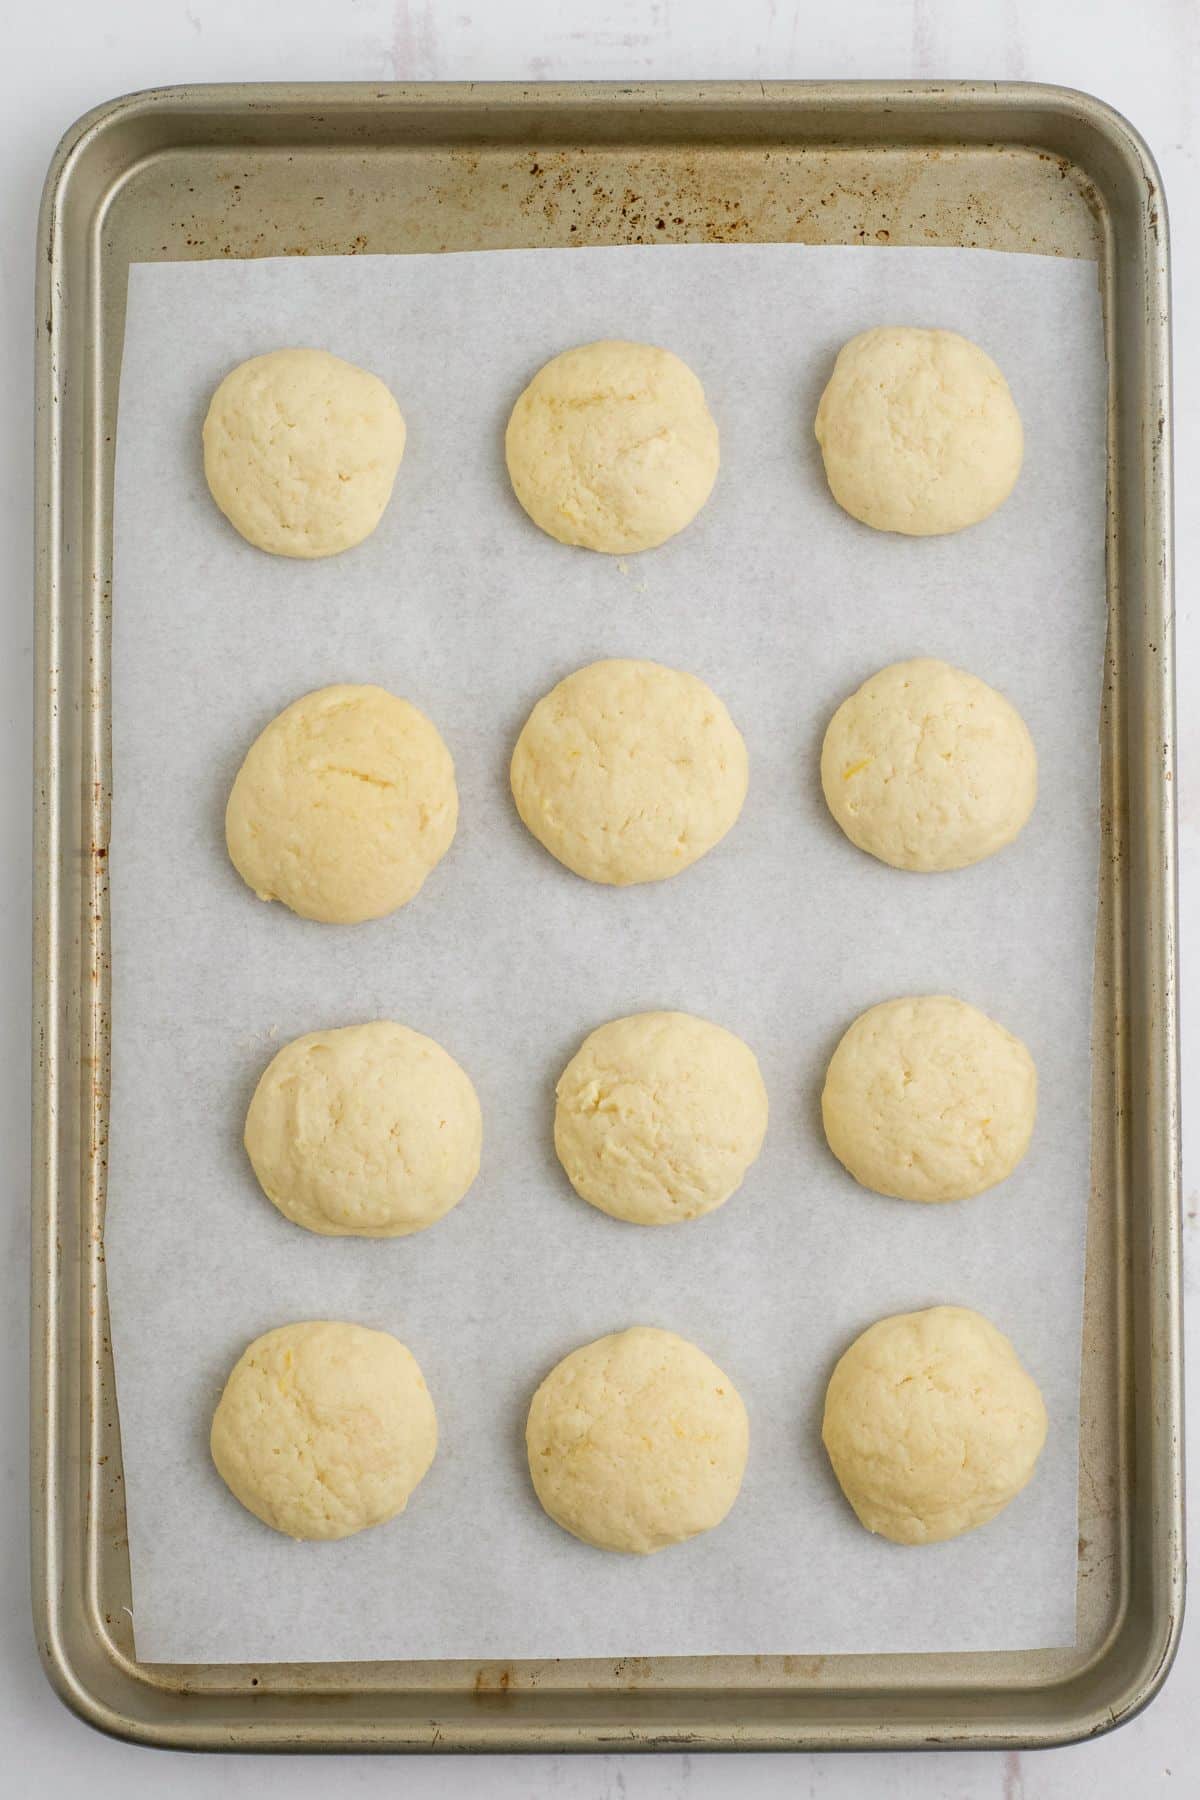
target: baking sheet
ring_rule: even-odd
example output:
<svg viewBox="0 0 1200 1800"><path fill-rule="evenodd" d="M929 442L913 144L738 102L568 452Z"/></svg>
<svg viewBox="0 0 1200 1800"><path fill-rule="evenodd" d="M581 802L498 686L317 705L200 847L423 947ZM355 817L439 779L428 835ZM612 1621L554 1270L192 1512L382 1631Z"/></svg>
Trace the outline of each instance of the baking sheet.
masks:
<svg viewBox="0 0 1200 1800"><path fill-rule="evenodd" d="M1089 1153L1089 1028L1098 844L1098 730L1103 644L1104 363L1094 265L969 251L710 246L151 265L131 269L115 495L112 1093L106 1252L126 1479L137 1652L146 1661L963 1650L1056 1646L1074 1639L1079 1350ZM223 803L241 757L260 727L297 693L337 680L379 680L429 711L455 753L462 805L457 841L416 902L388 921L322 928L252 900L223 854ZM696 671L723 695L750 746L751 790L740 823L717 850L676 881L625 891L589 886L558 867L521 828L507 795L507 755L532 702L569 669L602 655L647 656ZM393 1016L439 1039L473 1075L485 1113L484 1167L469 1197L431 1232L392 1243L318 1240L287 1224L260 1195L239 1143L245 1108L264 1063L294 1034L378 1016ZM979 1307L1009 1333L1045 1392L1052 1428L1033 1486L989 1528L947 1545L905 1551L864 1534L837 1492L818 1440L823 1387L836 1356L875 1317L944 1300ZM527 1485L521 1429L530 1394L553 1362L580 1342L638 1321L692 1337L735 1378L752 1418L752 1451L742 1498L720 1530L646 1561L581 1547L543 1517ZM226 1372L251 1336L280 1322L327 1315L393 1329L418 1355L440 1411L440 1454L402 1520L336 1545L295 1545L270 1533L232 1502L207 1460L207 1425ZM614 1223L575 1198L552 1155L553 1080L586 1031L610 1017L651 1006L696 1011L740 1032L758 1052L773 1106L766 1148L739 1195L706 1220L655 1232ZM722 433L722 477L694 526L661 550L617 561L557 546L525 521L504 479L501 431L513 398L545 357L568 344L614 334L670 344L700 373ZM1039 807L1017 846L977 868L948 876L903 876L855 852L824 813L816 757L828 713L872 669L913 653L958 661L1008 692L1028 720L1042 759ZM1023 1167L993 1194L946 1208L918 1208L858 1190L824 1149L817 1105L825 1061L844 1026L874 1000L920 990L958 992L1025 1037L1040 1066L1040 1125ZM947 324L981 340L1007 372L1028 432L1025 472L994 519L958 537L919 541L873 534L842 515L826 494L810 420L837 346L880 321ZM348 556L308 565L256 554L219 518L203 484L198 431L212 386L240 358L286 342L321 344L384 375L406 414L409 443L393 502L376 536Z"/></svg>

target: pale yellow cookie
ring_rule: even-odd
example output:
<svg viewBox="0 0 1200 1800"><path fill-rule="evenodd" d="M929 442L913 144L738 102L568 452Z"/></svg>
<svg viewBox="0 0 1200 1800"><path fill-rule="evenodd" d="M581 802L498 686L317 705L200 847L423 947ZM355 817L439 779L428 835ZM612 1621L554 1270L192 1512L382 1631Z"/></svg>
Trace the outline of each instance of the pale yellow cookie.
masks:
<svg viewBox="0 0 1200 1800"><path fill-rule="evenodd" d="M604 340L565 351L543 366L515 403L505 435L506 461L516 497L532 520L557 541L612 554L630 553L658 546L688 525L710 495L719 466L719 439L700 382L684 362L667 350L643 344Z"/></svg>
<svg viewBox="0 0 1200 1800"><path fill-rule="evenodd" d="M204 473L216 504L242 536L257 547L278 555L309 559L331 556L358 544L375 530L389 499L405 446L405 423L393 395L379 378L323 350L290 347L257 356L235 367L215 390L203 427Z"/></svg>
<svg viewBox="0 0 1200 1800"><path fill-rule="evenodd" d="M1010 495L1024 459L1021 421L1003 375L983 349L952 331L885 326L863 332L842 346L814 422L829 485L836 501L855 518L876 529L918 536L953 533L987 518Z"/></svg>
<svg viewBox="0 0 1200 1800"><path fill-rule="evenodd" d="M279 1327L252 1341L230 1374L211 1424L211 1453L218 1472L241 1504L271 1528L295 1539L339 1539L400 1514L434 1459L437 1443L436 1413L418 1365L408 1349L389 1333L342 1322L308 1321Z"/></svg>
<svg viewBox="0 0 1200 1800"><path fill-rule="evenodd" d="M720 1206L737 1190L761 1148L769 1115L767 1095L755 1055L741 1039L719 1026L687 1014L657 1012L613 1020L589 1035L556 1084L555 1146L560 1161L579 1196L612 1217L643 1225L663 1225L696 1218Z"/></svg>
<svg viewBox="0 0 1200 1800"><path fill-rule="evenodd" d="M961 1307L942 1306L880 1320L855 1340L837 1364L827 1389L822 1436L836 1477L863 1526L901 1545L925 1544L953 1538L989 1522L1019 1494L1031 1478L1048 1429L1042 1396L1006 1337L982 1315Z"/></svg>
<svg viewBox="0 0 1200 1800"><path fill-rule="evenodd" d="M437 1042L398 1023L378 1021L309 1034L281 1048L261 1077L246 1117L244 1144L263 1191L288 1219L318 1234L398 1238L424 1229L443 1217L466 1194L479 1169L482 1129L479 1103L471 1080Z"/></svg>
<svg viewBox="0 0 1200 1800"><path fill-rule="evenodd" d="M457 823L458 801L452 758L434 725L414 706L379 687L342 685L320 689L293 702L265 728L251 747L233 784L226 810L226 837L230 857L242 878L262 900L279 900L302 917L334 923L353 923L382 916L410 902L450 845Z"/></svg>
<svg viewBox="0 0 1200 1800"><path fill-rule="evenodd" d="M740 1488L748 1452L749 1428L744 1405L729 1378L700 1350L672 1332L637 1326L572 1351L551 1371L534 1396L527 1420L526 1443L533 1485L545 1512L569 1533L601 1549L646 1554L690 1538L721 1523L732 1506Z"/></svg>
<svg viewBox="0 0 1200 1800"><path fill-rule="evenodd" d="M738 819L748 786L748 759L744 742L721 700L697 677L650 662L620 659L596 662L566 677L535 706L518 739L511 762L511 786L518 812L529 830L565 866L592 882L623 885L666 879L688 867L720 841Z"/></svg>
<svg viewBox="0 0 1200 1800"><path fill-rule="evenodd" d="M1036 1119L1037 1081L1034 1062L1025 1044L976 1008L946 995L900 998L871 1007L850 1025L829 1063L822 1099L823 1122L830 1148L859 1183L883 1195L922 1202L945 1202L978 1195L1010 1176L1027 1151Z"/></svg>
<svg viewBox="0 0 1200 1800"><path fill-rule="evenodd" d="M836 710L826 732L821 755L821 783L830 812L853 843L889 865L905 870L948 871L975 864L1013 842L1031 814L1037 796L1037 759L1032 739L1019 713L1004 696L974 676L934 659L918 659L889 665L870 678Z"/></svg>

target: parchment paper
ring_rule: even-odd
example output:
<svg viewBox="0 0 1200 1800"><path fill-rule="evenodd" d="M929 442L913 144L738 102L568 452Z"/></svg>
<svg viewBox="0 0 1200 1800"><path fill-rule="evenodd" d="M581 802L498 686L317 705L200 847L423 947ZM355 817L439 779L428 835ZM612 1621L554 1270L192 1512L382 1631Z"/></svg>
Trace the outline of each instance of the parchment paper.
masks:
<svg viewBox="0 0 1200 1800"><path fill-rule="evenodd" d="M1104 365L1093 265L972 251L774 247L654 248L153 265L132 269L119 424L113 655L113 1066L107 1256L126 1478L137 1650L143 1659L231 1660L959 1650L1061 1645L1073 1641L1082 1264L1089 1171L1089 1027L1098 854L1098 734L1103 638ZM334 681L376 681L416 701L439 725L457 761L462 816L455 844L416 902L391 919L350 929L312 925L252 898L224 854L223 807L236 767L259 729L295 695ZM607 654L650 657L697 672L719 691L748 739L752 782L742 820L718 849L677 880L624 891L588 885L556 865L521 827L506 791L510 746L532 703L564 672ZM467 1200L427 1234L395 1242L320 1240L285 1222L259 1193L239 1140L252 1087L275 1049L302 1031L389 1015L439 1039L473 1075L485 1114L484 1167ZM1009 1333L1045 1392L1052 1427L1034 1483L996 1523L957 1542L911 1551L868 1536L838 1494L818 1439L824 1384L839 1352L876 1317L945 1300L979 1308ZM523 1417L536 1383L568 1349L636 1321L668 1326L700 1344L738 1383L753 1426L743 1495L718 1531L646 1560L602 1554L564 1535L536 1506L523 1461ZM440 1412L439 1457L401 1520L335 1545L296 1545L271 1533L231 1500L207 1458L208 1423L226 1373L252 1336L287 1320L326 1316L392 1329L419 1357ZM759 1053L773 1108L765 1150L739 1195L707 1220L658 1231L619 1225L575 1198L552 1154L553 1082L587 1030L611 1017L648 1007L689 1009L739 1032ZM700 372L722 436L722 472L708 508L670 545L624 562L558 546L524 519L504 477L502 428L521 385L557 349L605 335L667 343ZM946 657L1001 687L1027 718L1041 756L1040 804L1016 847L972 870L930 878L893 872L854 850L827 817L818 783L818 743L834 705L879 665L914 653ZM854 1015L876 1000L922 990L961 994L1023 1036L1039 1063L1042 1102L1032 1153L1003 1187L971 1202L928 1208L872 1197L844 1174L823 1145L817 1101L827 1056ZM839 512L826 489L810 424L837 347L877 322L941 323L983 342L1007 373L1027 429L1027 462L1012 500L988 523L958 536L920 541L872 533ZM388 514L363 548L321 563L278 560L251 550L218 515L204 484L198 431L215 382L242 357L288 343L323 345L382 374L407 415L409 446Z"/></svg>

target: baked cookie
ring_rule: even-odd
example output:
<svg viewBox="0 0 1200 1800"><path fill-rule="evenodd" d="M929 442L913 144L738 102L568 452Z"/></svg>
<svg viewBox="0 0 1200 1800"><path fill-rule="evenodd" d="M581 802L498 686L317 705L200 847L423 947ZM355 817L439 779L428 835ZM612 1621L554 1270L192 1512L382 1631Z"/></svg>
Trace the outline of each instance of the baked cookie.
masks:
<svg viewBox="0 0 1200 1800"><path fill-rule="evenodd" d="M436 1413L418 1365L408 1349L389 1333L342 1322L306 1321L277 1328L252 1341L231 1372L212 1420L210 1446L216 1469L240 1503L271 1528L295 1539L339 1539L399 1514L433 1461L437 1443Z"/></svg>
<svg viewBox="0 0 1200 1800"><path fill-rule="evenodd" d="M517 741L509 775L517 811L532 834L564 865L585 879L619 886L666 879L688 867L722 839L740 814L748 784L748 758L743 738L719 698L699 678L652 662L621 659L596 662L569 675L536 704Z"/></svg>
<svg viewBox="0 0 1200 1800"><path fill-rule="evenodd" d="M543 366L516 402L507 426L505 445L508 470L517 499L535 523L557 541L611 554L625 554L659 546L689 524L709 497L719 466L719 435L697 376L671 351L643 344L606 340L567 350Z"/></svg>
<svg viewBox="0 0 1200 1800"><path fill-rule="evenodd" d="M573 1535L601 1549L646 1554L690 1538L721 1523L741 1488L750 1433L744 1405L729 1378L698 1348L667 1330L636 1326L574 1350L554 1368L535 1394L528 1416L526 1440L530 1472L539 1501L552 1519Z"/></svg>
<svg viewBox="0 0 1200 1800"><path fill-rule="evenodd" d="M247 1114L243 1141L262 1190L288 1220L323 1236L398 1237L421 1231L441 1219L467 1192L479 1170L482 1130L479 1102L469 1077L447 1052L431 1038L389 1020L372 1022L304 1035L281 1048L263 1073Z"/></svg>
<svg viewBox="0 0 1200 1800"><path fill-rule="evenodd" d="M832 495L850 515L875 529L917 536L952 533L985 519L1003 503L1016 483L1024 456L1021 420L1002 373L982 348L952 331L887 326L863 332L843 345L818 407L815 426Z"/></svg>
<svg viewBox="0 0 1200 1800"><path fill-rule="evenodd" d="M1019 713L1004 696L973 675L931 658L893 664L876 673L838 707L826 731L820 762L823 792L832 815L853 844L895 868L918 871L956 870L981 861L1011 843L1029 818L1037 796L1037 759L1032 739Z"/></svg>
<svg viewBox="0 0 1200 1800"><path fill-rule="evenodd" d="M664 1225L696 1218L722 1205L738 1188L760 1151L767 1125L768 1099L756 1058L740 1037L708 1021L679 1012L651 1012L613 1020L589 1034L556 1085L555 1148L569 1180L583 1199L614 1218L645 1225Z"/></svg>
<svg viewBox="0 0 1200 1800"><path fill-rule="evenodd" d="M979 1313L951 1305L881 1319L855 1340L837 1364L827 1389L822 1436L836 1476L861 1523L870 1531L902 1544L925 1544L953 1538L989 1522L1018 1495L1030 1480L1047 1434L1047 1415L1041 1394L1006 1337Z"/></svg>
<svg viewBox="0 0 1200 1800"><path fill-rule="evenodd" d="M327 557L357 545L375 530L387 505L405 448L406 426L393 395L379 378L323 350L289 347L257 356L233 368L214 392L203 427L204 469L213 500L239 533L254 546L274 554L307 559Z"/></svg>
<svg viewBox="0 0 1200 1800"><path fill-rule="evenodd" d="M354 923L386 915L412 900L451 844L457 823L458 801L452 758L435 727L415 706L377 686L338 685L318 690L293 702L262 731L250 749L233 784L226 810L226 843L236 870L262 901L278 899L302 917L333 923Z"/></svg>
<svg viewBox="0 0 1200 1800"><path fill-rule="evenodd" d="M947 1202L980 1194L1010 1176L1027 1151L1036 1119L1037 1080L1034 1062L1025 1044L975 1007L946 995L895 999L869 1008L848 1028L829 1063L822 1099L823 1123L830 1148L858 1183L882 1195L922 1202Z"/></svg>

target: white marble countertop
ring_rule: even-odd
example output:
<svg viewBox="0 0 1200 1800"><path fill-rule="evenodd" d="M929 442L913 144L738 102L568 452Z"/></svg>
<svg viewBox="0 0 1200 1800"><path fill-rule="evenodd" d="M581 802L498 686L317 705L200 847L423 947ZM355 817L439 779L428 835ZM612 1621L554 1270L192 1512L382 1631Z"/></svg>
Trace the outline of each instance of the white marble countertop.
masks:
<svg viewBox="0 0 1200 1800"><path fill-rule="evenodd" d="M807 1796L939 1800L1066 1800L1085 1790L1097 1800L1200 1791L1200 1735L1191 1733L1200 1674L1200 1608L1195 1607L1172 1678L1153 1707L1119 1732L1090 1745L1026 1755L491 1758L449 1759L200 1758L154 1753L101 1739L63 1710L40 1674L29 1621L26 1510L26 1308L28 1229L29 806L31 713L32 305L34 231L42 175L57 138L74 117L108 96L147 86L208 80L737 77L984 77L1050 81L1092 91L1125 112L1147 137L1163 172L1171 213L1176 331L1177 571L1185 1090L1200 1068L1200 714L1193 701L1200 672L1200 524L1189 501L1200 482L1200 6L1185 0L779 0L385 0L34 0L6 12L0 73L0 353L5 410L0 445L0 939L0 1029L7 1080L0 1092L0 1134L7 1176L2 1257L4 1349L0 1362L0 1723L7 1792L22 1796L357 1794L552 1796L552 1800ZM1185 1181L1189 1293L1200 1284L1200 1159L1191 1155ZM1193 1342L1190 1419L1193 1443L1200 1442L1200 1372Z"/></svg>

